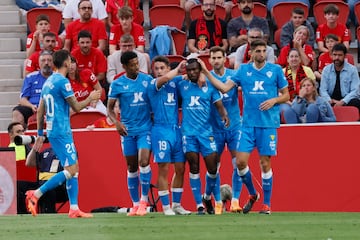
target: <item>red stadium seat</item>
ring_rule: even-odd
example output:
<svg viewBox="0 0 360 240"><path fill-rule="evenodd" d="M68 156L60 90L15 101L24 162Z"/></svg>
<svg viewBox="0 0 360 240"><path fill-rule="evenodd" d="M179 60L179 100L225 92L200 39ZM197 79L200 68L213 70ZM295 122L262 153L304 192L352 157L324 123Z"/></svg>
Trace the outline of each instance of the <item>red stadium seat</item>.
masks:
<svg viewBox="0 0 360 240"><path fill-rule="evenodd" d="M143 11L137 8L137 9L134 10L133 15L134 15L133 20L136 23L142 25L144 21L144 18Z"/></svg>
<svg viewBox="0 0 360 240"><path fill-rule="evenodd" d="M356 19L358 24L360 23L360 2L357 2L354 6L354 11Z"/></svg>
<svg viewBox="0 0 360 240"><path fill-rule="evenodd" d="M152 6L163 5L173 4L174 5L179 5L180 7L180 0L152 0Z"/></svg>
<svg viewBox="0 0 360 240"><path fill-rule="evenodd" d="M349 122L358 121L359 119L359 111L357 107L351 106L342 106L338 107L333 107L334 113L336 117L336 121L339 122Z"/></svg>
<svg viewBox="0 0 360 240"><path fill-rule="evenodd" d="M314 4L313 8L313 12L317 25L323 24L327 22L326 21L324 17L324 8L329 4L336 4L339 9L339 15L338 22L344 24L347 22L349 13L349 8L348 4L344 2L339 0L337 1L332 0L328 0L326 1L321 1Z"/></svg>
<svg viewBox="0 0 360 240"><path fill-rule="evenodd" d="M274 41L276 44L279 50L280 48L281 50L281 40L280 42L281 32L282 28L280 28L276 30L274 34Z"/></svg>
<svg viewBox="0 0 360 240"><path fill-rule="evenodd" d="M178 30L179 31L171 31L171 33L174 43L176 50L176 54L179 55L183 55L185 46L186 44L186 33L182 31Z"/></svg>
<svg viewBox="0 0 360 240"><path fill-rule="evenodd" d="M262 18L266 18L267 16L267 10L266 5L263 4L258 2L253 2L254 6L253 12L255 16L262 17ZM241 14L241 12L238 6L239 5L234 5L231 11L231 14L232 18L239 17Z"/></svg>
<svg viewBox="0 0 360 240"><path fill-rule="evenodd" d="M71 127L72 129L81 128L85 128L89 125L93 124L95 120L96 120L102 117L107 116L99 112L93 111L95 112L81 112L71 115L70 120Z"/></svg>
<svg viewBox="0 0 360 240"><path fill-rule="evenodd" d="M184 60L186 60L186 58L181 55L167 55L165 56L169 59L170 63L177 62L179 63L180 62Z"/></svg>
<svg viewBox="0 0 360 240"><path fill-rule="evenodd" d="M193 21L194 20L202 16L203 16L203 12L201 8L201 4L200 4L193 6L190 10L190 17ZM226 17L226 13L225 8L219 5L216 6L216 11L215 13L217 17L224 20Z"/></svg>
<svg viewBox="0 0 360 240"><path fill-rule="evenodd" d="M36 30L36 19L38 15L43 14L49 16L50 22L50 31L51 31L57 34L59 31L61 26L62 20L62 13L58 11L53 8L34 8L28 11L26 16L29 29L30 32L35 32Z"/></svg>
<svg viewBox="0 0 360 240"><path fill-rule="evenodd" d="M280 2L276 4L275 4L271 10L271 16L274 23L277 27L277 29L281 28L284 24L290 20L292 10L296 7L299 7L303 9L305 14L305 19L306 17L307 19L309 10L307 5L303 3L299 2Z"/></svg>
<svg viewBox="0 0 360 240"><path fill-rule="evenodd" d="M157 26L162 25L167 25L175 27L182 30L182 26L184 21L185 15L185 10L178 5L156 5L158 6L153 6L149 11L149 15L151 23L151 27L154 28Z"/></svg>

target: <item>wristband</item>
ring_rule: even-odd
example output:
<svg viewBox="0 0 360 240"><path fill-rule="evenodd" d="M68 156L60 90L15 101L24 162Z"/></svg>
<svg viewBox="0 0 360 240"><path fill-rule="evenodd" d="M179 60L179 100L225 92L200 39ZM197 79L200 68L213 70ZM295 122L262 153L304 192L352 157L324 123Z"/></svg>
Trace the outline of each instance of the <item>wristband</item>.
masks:
<svg viewBox="0 0 360 240"><path fill-rule="evenodd" d="M41 129L37 131L38 134L36 135L40 136L44 136L44 132L43 129Z"/></svg>

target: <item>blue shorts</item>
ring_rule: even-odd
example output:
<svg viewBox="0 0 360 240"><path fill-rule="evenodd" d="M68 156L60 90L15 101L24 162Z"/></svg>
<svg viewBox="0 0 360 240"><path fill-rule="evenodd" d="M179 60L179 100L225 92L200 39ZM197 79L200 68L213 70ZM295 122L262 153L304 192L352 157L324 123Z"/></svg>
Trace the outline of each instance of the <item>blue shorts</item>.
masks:
<svg viewBox="0 0 360 240"><path fill-rule="evenodd" d="M151 135L152 149L155 163L168 163L181 162L185 162L185 158L182 151L181 132L179 126L153 126Z"/></svg>
<svg viewBox="0 0 360 240"><path fill-rule="evenodd" d="M138 154L138 150L142 149L146 149L151 150L151 135L150 131L146 131L144 132L134 136L121 136L121 141L122 151L125 157L126 156L135 156Z"/></svg>
<svg viewBox="0 0 360 240"><path fill-rule="evenodd" d="M186 136L184 135L182 139L183 149L183 153L192 152L201 153L203 157L205 157L213 153L213 152L217 152L217 148L216 143L214 136L205 136L201 135L195 136Z"/></svg>
<svg viewBox="0 0 360 240"><path fill-rule="evenodd" d="M70 166L76 164L76 163L78 159L78 155L72 137L66 138L53 138L49 137L49 141L56 155L60 161L61 165L64 167Z"/></svg>
<svg viewBox="0 0 360 240"><path fill-rule="evenodd" d="M226 131L214 133L215 141L216 139L217 148L219 155L221 155L224 149L225 145L225 143L230 151L235 150L237 150L237 148L240 138L241 134L241 130L234 130L232 131Z"/></svg>
<svg viewBox="0 0 360 240"><path fill-rule="evenodd" d="M244 152L251 153L256 146L260 156L275 156L277 153L277 128L270 128L248 127L242 127L242 131L239 143L238 150L240 152Z"/></svg>

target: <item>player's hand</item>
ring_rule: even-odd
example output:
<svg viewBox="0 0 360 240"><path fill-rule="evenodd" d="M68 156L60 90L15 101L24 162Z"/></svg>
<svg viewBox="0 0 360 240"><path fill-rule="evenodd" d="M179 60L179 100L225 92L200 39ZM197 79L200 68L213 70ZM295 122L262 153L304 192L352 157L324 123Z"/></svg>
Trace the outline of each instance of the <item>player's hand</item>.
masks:
<svg viewBox="0 0 360 240"><path fill-rule="evenodd" d="M230 120L227 115L223 117L222 120L224 123L224 125L226 128L230 126Z"/></svg>
<svg viewBox="0 0 360 240"><path fill-rule="evenodd" d="M277 101L273 98L271 99L269 99L261 103L259 107L260 110L263 111L267 110L274 106L274 105L276 102Z"/></svg>
<svg viewBox="0 0 360 240"><path fill-rule="evenodd" d="M126 126L120 122L116 122L116 124L115 122L116 128L118 132L121 136L126 136L128 135Z"/></svg>
<svg viewBox="0 0 360 240"><path fill-rule="evenodd" d="M186 64L187 61L186 60L182 60L178 65L176 68L176 70L177 70L179 74L181 74L185 72Z"/></svg>
<svg viewBox="0 0 360 240"><path fill-rule="evenodd" d="M206 74L208 71L208 70L205 63L203 63L205 62L200 59L198 57L197 60L200 64L202 68L202 72Z"/></svg>
<svg viewBox="0 0 360 240"><path fill-rule="evenodd" d="M45 139L45 137L43 136L38 136L35 141L34 146L33 144L33 149L37 152L39 152L41 150L43 143Z"/></svg>
<svg viewBox="0 0 360 240"><path fill-rule="evenodd" d="M90 94L90 95L91 100L96 100L96 101L100 99L102 91L100 90L93 90Z"/></svg>

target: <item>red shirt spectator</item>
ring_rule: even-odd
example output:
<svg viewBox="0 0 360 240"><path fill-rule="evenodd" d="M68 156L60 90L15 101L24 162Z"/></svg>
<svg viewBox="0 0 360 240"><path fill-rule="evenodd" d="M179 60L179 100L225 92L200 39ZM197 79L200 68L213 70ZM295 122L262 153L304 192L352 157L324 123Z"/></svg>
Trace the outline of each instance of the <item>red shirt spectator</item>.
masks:
<svg viewBox="0 0 360 240"><path fill-rule="evenodd" d="M323 43L325 40L325 36L327 36L329 34L334 34L338 36L340 44L341 43L345 41L350 41L349 29L344 25L340 23L337 23L337 26L334 28L330 28L326 25L328 24L323 24L318 27L316 33L316 42L322 41Z"/></svg>
<svg viewBox="0 0 360 240"><path fill-rule="evenodd" d="M30 48L31 45L34 37L34 32L32 33L30 33L27 37L26 45L26 49ZM56 44L54 49L55 51L61 49L62 47L62 42L61 40L56 33L54 33L56 36ZM41 47L38 40L36 43L35 51L39 51L42 50L42 45Z"/></svg>
<svg viewBox="0 0 360 240"><path fill-rule="evenodd" d="M145 46L145 40L144 31L142 26L133 22L132 21L132 26L130 34L133 36L135 44L136 47L141 46ZM124 33L120 24L113 26L110 31L109 44L117 45L116 50L120 50L119 49L120 38Z"/></svg>
<svg viewBox="0 0 360 240"><path fill-rule="evenodd" d="M319 57L319 61L318 70L321 72L325 66L329 65L329 64L333 63L333 61L330 55L330 52L325 52L327 53L322 53ZM350 64L354 65L354 59L352 55L350 54L346 54L345 59L345 61L349 62Z"/></svg>
<svg viewBox="0 0 360 240"><path fill-rule="evenodd" d="M98 47L99 45L99 40L107 40L107 35L104 23L98 19L92 18L90 21L86 22L81 22L80 19L74 21L69 24L66 29L66 40L70 40L71 42L71 49L78 48L78 33L82 30L86 30L90 32L92 36L92 46L94 47Z"/></svg>
<svg viewBox="0 0 360 240"><path fill-rule="evenodd" d="M83 69L83 70L79 72L79 77L82 81L80 82L74 79L69 78L72 88L74 92L74 95L78 101L82 101L86 99L95 88L94 87L98 82L97 78L96 77L92 71L88 69Z"/></svg>
<svg viewBox="0 0 360 240"><path fill-rule="evenodd" d="M91 46L90 53L87 55L82 54L80 48L77 48L70 53L76 58L79 71L81 71L84 69L88 69L92 71L96 76L100 73L105 73L106 75L107 67L107 62L106 58L102 52L98 49Z"/></svg>
<svg viewBox="0 0 360 240"><path fill-rule="evenodd" d="M120 24L120 23L117 16L118 12L118 11L121 7L125 6L125 1L123 0L106 0L105 7L106 7L106 11L108 14L109 20L111 23L111 25L109 26ZM139 4L137 0L133 1L128 1L128 3L132 10L135 11L135 10L138 6L138 4Z"/></svg>
<svg viewBox="0 0 360 240"><path fill-rule="evenodd" d="M278 57L277 63L283 67L285 67L287 64L287 57L289 52L292 47L291 48L290 44L282 48L280 53ZM310 60L309 64L306 65L310 67L311 67L314 59L314 53L313 49L310 45L306 44L302 46L306 55L309 59Z"/></svg>

